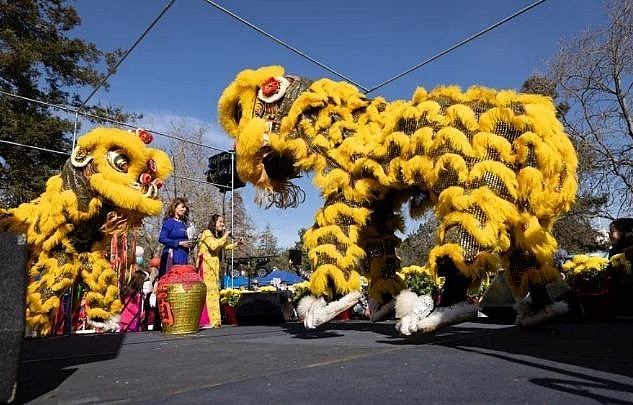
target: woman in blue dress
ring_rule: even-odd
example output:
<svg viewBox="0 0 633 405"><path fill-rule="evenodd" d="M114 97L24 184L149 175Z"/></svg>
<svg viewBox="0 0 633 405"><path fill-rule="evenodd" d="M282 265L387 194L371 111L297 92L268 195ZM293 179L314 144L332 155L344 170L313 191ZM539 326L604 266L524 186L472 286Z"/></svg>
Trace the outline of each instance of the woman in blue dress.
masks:
<svg viewBox="0 0 633 405"><path fill-rule="evenodd" d="M172 256L172 264L188 264L188 261L190 249L193 245L193 241L190 241L187 232L189 210L186 199L181 198L175 198L170 205L163 223L159 237L159 242L164 245L161 257L159 272L159 277L162 277L168 270L168 266L170 251Z"/></svg>

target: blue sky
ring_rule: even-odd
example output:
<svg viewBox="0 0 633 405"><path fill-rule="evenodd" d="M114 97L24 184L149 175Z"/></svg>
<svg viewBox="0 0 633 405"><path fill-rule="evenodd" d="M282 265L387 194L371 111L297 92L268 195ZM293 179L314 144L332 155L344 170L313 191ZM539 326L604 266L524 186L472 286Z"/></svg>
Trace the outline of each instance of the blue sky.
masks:
<svg viewBox="0 0 633 405"><path fill-rule="evenodd" d="M341 80L329 72L274 42L201 0L178 0L124 62L110 81L110 91L100 90L91 101L121 107L126 110L140 112L146 116L144 124L151 129L163 132L175 121L207 126L210 130L206 143L221 148L229 148L233 141L217 126L216 104L221 92L240 70L274 64L283 65L288 73L315 79L325 77ZM364 1L341 1L251 0L247 1L224 1L219 4L366 88L373 87L534 2L521 0ZM417 85L430 89L438 85L455 84L465 87L476 84L492 87L518 89L529 75L544 71L547 60L557 53L560 40L607 23L603 2L598 0L549 0L453 52L373 92L369 96L384 96L389 100L410 98ZM128 49L167 4L168 0L112 0L106 1L80 0L72 3L82 17L82 24L73 34L95 43L101 50ZM251 185L244 190L250 214L260 231L269 223L283 246L291 246L297 238L297 229L312 225L314 212L321 204L320 196L306 179L299 183L307 193L307 201L300 208L285 210L263 210L250 203L254 193ZM407 232L412 231L416 225L409 221ZM90 88L80 94L88 96Z"/></svg>

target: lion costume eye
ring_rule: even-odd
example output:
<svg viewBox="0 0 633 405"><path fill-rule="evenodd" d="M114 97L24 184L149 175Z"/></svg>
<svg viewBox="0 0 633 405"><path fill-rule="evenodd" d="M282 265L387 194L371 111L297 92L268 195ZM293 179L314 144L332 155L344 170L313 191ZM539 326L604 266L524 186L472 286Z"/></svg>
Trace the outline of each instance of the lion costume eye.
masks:
<svg viewBox="0 0 633 405"><path fill-rule="evenodd" d="M126 174L128 170L129 160L128 156L121 150L115 150L113 151L109 151L106 156L107 160L111 167L118 171Z"/></svg>
<svg viewBox="0 0 633 405"><path fill-rule="evenodd" d="M242 107L240 102L238 102L235 107L234 111L233 118L235 121L235 123L239 125L242 115Z"/></svg>

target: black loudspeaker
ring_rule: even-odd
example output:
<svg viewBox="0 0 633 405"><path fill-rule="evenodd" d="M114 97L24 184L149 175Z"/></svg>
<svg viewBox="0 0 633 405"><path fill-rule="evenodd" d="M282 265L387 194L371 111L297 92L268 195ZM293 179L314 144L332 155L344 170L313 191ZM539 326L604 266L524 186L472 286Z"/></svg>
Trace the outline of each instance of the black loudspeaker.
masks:
<svg viewBox="0 0 633 405"><path fill-rule="evenodd" d="M242 182L237 175L236 166L236 160L232 158L232 154L229 152L222 152L208 158L208 169L205 173L207 176L207 181L216 185L222 191L226 191L231 188L231 176L234 172L234 181L233 188L235 189L240 188L246 185ZM231 163L233 159L233 171L231 168Z"/></svg>
<svg viewBox="0 0 633 405"><path fill-rule="evenodd" d="M262 293L245 293L241 295L237 305L235 314L238 325L266 325L284 323L283 311L284 299L287 300L280 292L264 292Z"/></svg>
<svg viewBox="0 0 633 405"><path fill-rule="evenodd" d="M27 249L23 235L4 232L0 232L0 265L2 275L0 279L0 346L3 350L0 350L0 404L11 401L15 391L17 372L25 327L26 277L26 269Z"/></svg>
<svg viewBox="0 0 633 405"><path fill-rule="evenodd" d="M299 249L292 249L288 250L289 258L295 266L300 266L302 262L302 251Z"/></svg>

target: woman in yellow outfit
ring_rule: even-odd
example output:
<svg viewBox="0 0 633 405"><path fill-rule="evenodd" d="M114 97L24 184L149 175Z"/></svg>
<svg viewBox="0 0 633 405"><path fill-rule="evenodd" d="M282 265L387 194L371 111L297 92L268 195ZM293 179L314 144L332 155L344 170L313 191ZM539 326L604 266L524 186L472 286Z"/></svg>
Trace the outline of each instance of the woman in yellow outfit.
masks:
<svg viewBox="0 0 633 405"><path fill-rule="evenodd" d="M219 281L220 259L223 249L231 250L239 245L239 240L235 243L229 243L228 238L229 234L225 232L225 225L223 216L218 214L213 214L207 228L201 233L198 243L198 255L202 256L203 264L203 277L207 288L206 303L210 322L209 326L216 327L220 327L221 323L221 319L219 301Z"/></svg>

